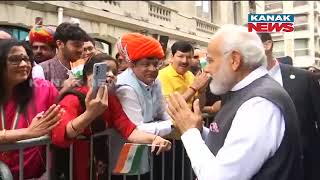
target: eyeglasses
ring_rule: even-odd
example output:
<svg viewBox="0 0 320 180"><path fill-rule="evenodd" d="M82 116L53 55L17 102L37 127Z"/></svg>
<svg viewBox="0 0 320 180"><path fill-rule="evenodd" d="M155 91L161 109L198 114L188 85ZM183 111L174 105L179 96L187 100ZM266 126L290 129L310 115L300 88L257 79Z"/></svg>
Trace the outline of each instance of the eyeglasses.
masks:
<svg viewBox="0 0 320 180"><path fill-rule="evenodd" d="M31 61L29 57L25 55L12 55L8 57L7 60L10 64L14 65L18 65L23 61L24 61L29 64L30 62L31 64Z"/></svg>

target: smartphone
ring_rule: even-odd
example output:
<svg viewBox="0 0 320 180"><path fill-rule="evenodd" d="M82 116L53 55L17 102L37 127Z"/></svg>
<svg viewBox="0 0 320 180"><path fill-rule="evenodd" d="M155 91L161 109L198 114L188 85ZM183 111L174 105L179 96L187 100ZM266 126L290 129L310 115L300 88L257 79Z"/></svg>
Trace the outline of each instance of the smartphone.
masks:
<svg viewBox="0 0 320 180"><path fill-rule="evenodd" d="M108 68L107 64L105 63L95 63L93 67L93 72L92 85L93 93L94 97L96 97L99 87L104 86L106 83Z"/></svg>

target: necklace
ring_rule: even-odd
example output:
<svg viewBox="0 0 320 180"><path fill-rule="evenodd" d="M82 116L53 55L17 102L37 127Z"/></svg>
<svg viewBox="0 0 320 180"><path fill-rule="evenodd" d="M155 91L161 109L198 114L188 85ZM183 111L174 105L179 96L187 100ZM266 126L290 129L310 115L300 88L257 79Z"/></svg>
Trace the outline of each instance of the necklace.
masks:
<svg viewBox="0 0 320 180"><path fill-rule="evenodd" d="M1 122L2 130L7 128L6 125L6 121L7 123L6 119L3 105L0 105ZM18 120L21 112L20 110L20 106L18 106L16 110L16 111L13 122L11 130L12 129L16 129L18 124Z"/></svg>
<svg viewBox="0 0 320 180"><path fill-rule="evenodd" d="M67 74L70 75L71 71L71 70L66 67L60 60L58 57L57 59L62 66L67 70Z"/></svg>

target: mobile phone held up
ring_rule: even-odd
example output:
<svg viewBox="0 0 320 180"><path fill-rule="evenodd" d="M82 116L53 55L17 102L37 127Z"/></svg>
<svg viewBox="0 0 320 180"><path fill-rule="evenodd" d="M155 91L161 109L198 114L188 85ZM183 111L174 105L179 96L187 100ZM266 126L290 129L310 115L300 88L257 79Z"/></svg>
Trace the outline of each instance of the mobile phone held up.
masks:
<svg viewBox="0 0 320 180"><path fill-rule="evenodd" d="M99 87L104 86L106 83L108 67L106 63L95 63L93 67L93 73L92 84L93 96L96 97Z"/></svg>

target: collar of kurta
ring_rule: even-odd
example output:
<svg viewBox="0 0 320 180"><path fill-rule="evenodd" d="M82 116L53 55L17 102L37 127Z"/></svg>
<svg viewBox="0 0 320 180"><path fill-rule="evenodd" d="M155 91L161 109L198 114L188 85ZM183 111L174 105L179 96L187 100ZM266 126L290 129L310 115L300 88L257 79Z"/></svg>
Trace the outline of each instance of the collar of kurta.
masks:
<svg viewBox="0 0 320 180"><path fill-rule="evenodd" d="M243 79L234 86L231 90L232 91L237 91L247 86L257 79L267 74L268 74L268 73L267 69L263 66L260 66L249 74Z"/></svg>
<svg viewBox="0 0 320 180"><path fill-rule="evenodd" d="M280 70L280 66L278 61L275 59L274 58L275 63L273 67L269 70L269 73L273 78L275 74Z"/></svg>
<svg viewBox="0 0 320 180"><path fill-rule="evenodd" d="M148 85L141 81L137 78L138 83L142 86L141 87L148 91L149 91L154 87L155 81L150 85Z"/></svg>
<svg viewBox="0 0 320 180"><path fill-rule="evenodd" d="M148 91L154 87L155 85L155 81L150 85L148 85L143 82L137 78L137 77L131 68L128 68L124 71L128 71L125 73L129 72L127 73L131 74L132 77L137 80L137 81L141 86L143 88Z"/></svg>

